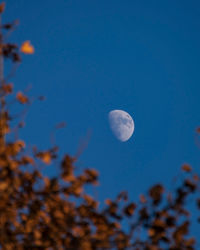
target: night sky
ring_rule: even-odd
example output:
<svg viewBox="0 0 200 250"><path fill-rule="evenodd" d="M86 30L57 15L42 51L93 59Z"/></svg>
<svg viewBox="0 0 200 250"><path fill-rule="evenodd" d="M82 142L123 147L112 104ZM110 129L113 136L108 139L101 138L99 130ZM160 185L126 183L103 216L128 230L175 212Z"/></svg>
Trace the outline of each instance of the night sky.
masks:
<svg viewBox="0 0 200 250"><path fill-rule="evenodd" d="M26 126L20 133L21 138L29 145L36 145L41 149L48 149L52 144L51 134L56 124L65 121L68 126L55 132L56 143L60 148L60 155L67 153L74 155L81 150L81 154L77 163L78 170L90 167L97 169L100 174L100 185L95 192L96 197L101 200L115 197L120 190L128 190L132 199L136 199L140 193L145 192L153 184L160 182L170 185L172 178L179 173L182 163L190 163L194 169L198 171L200 159L199 150L195 142L195 130L200 124L200 103L199 99L200 89L200 1L170 0L166 1L116 0L87 0L83 1L71 0L45 0L41 1L9 0L6 5L6 10L3 16L4 22L19 19L20 24L16 30L10 37L10 41L20 44L29 39L36 49L34 55L23 55L23 61L12 80L15 86L15 91L22 90L31 85L29 96L34 97L44 95L47 99L43 102L35 101L31 107L26 118ZM113 135L109 127L108 114L112 109L121 109L126 111L134 118L135 128L133 136L126 142L120 142ZM45 173L51 176L56 174L58 170L57 166L53 165L45 168Z"/></svg>

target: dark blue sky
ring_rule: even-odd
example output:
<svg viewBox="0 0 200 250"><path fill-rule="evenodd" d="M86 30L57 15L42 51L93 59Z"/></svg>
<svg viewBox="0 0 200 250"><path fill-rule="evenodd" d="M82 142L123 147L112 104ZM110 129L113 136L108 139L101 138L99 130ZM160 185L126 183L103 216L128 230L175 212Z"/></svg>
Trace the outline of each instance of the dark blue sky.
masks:
<svg viewBox="0 0 200 250"><path fill-rule="evenodd" d="M90 0L80 1L74 0L49 0L39 1L11 0L7 2L4 21L20 20L20 25L10 38L20 44L25 40L30 40L35 48L35 54L31 56L24 56L21 66L12 80L15 84L15 90L25 89L27 85L32 84L31 96L46 95L46 102L35 102L31 107L26 120L27 125L20 135L30 144L37 144L42 150L50 146L50 135L55 124L66 120L67 127L56 132L56 142L61 148L61 153L67 152L74 155L80 147L81 140L87 139L88 131L92 131L88 144L80 157L78 164L79 168L90 167L96 168L100 173L100 180L101 184L97 192L99 198L113 197L121 190L128 190L133 198L144 192L154 183L161 181L167 184L179 171L182 164L188 162L198 171L200 159L199 152L194 140L195 130L200 123L200 103L199 99L200 87L200 1L177 1L105 0L98 1ZM135 131L131 139L124 143L117 141L110 131L107 116L111 109L122 109L128 112L133 117L135 124ZM52 174L57 172L55 165L48 168L47 173Z"/></svg>

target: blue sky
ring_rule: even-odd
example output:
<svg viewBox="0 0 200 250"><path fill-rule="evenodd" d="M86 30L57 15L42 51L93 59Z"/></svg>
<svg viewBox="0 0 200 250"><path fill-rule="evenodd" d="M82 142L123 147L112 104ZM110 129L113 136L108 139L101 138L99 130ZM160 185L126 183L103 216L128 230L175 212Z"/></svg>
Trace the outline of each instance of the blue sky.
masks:
<svg viewBox="0 0 200 250"><path fill-rule="evenodd" d="M30 40L35 48L35 54L31 56L23 56L23 62L12 80L15 85L15 90L24 90L30 83L32 87L29 93L32 96L46 95L46 102L35 102L31 107L26 119L26 126L20 135L28 144L37 145L42 149L48 148L50 144L50 136L54 126L60 122L66 121L67 127L55 133L56 143L60 146L62 155L66 152L75 155L81 144L81 141L88 140L88 146L84 149L77 165L81 169L88 167L96 168L100 173L100 185L97 190L96 195L101 199L108 197L112 198L121 190L128 190L132 198L136 198L139 194L145 192L150 185L161 181L168 185L173 177L178 174L183 163L189 163L198 171L200 156L194 138L196 127L200 125L200 118L199 114L200 106L199 98L200 88L199 60L200 56L200 1L178 1L105 0L98 1L90 0L61 0L57 2L52 0L39 1L11 0L7 2L4 22L20 19L20 25L9 39L20 44L26 40ZM108 112L114 109L121 109L126 111L133 117L135 124L135 131L130 140L124 143L118 141L111 133L108 122ZM54 165L47 169L48 174L54 174L58 171ZM91 131L91 137L87 136Z"/></svg>

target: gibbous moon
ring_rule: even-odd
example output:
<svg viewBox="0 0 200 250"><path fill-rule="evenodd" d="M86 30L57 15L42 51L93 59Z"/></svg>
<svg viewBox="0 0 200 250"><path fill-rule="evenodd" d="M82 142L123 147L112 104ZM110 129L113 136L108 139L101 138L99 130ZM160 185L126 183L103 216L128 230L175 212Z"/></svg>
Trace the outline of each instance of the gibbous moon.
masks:
<svg viewBox="0 0 200 250"><path fill-rule="evenodd" d="M134 130L134 122L131 116L126 112L122 110L114 110L109 112L108 116L110 127L113 133L116 137L118 139L123 142L127 141L132 135Z"/></svg>

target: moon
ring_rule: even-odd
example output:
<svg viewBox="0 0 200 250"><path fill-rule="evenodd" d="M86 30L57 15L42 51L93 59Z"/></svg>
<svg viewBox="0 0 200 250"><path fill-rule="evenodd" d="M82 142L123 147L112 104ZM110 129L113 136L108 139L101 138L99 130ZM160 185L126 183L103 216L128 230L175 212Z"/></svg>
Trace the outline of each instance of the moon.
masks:
<svg viewBox="0 0 200 250"><path fill-rule="evenodd" d="M118 140L122 141L123 142L127 141L132 135L134 131L134 122L131 116L126 112L122 110L113 110L109 112L108 117L109 122L111 130Z"/></svg>

